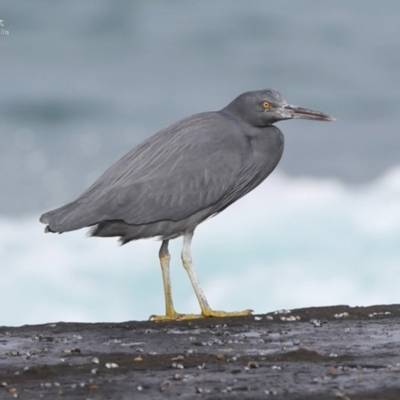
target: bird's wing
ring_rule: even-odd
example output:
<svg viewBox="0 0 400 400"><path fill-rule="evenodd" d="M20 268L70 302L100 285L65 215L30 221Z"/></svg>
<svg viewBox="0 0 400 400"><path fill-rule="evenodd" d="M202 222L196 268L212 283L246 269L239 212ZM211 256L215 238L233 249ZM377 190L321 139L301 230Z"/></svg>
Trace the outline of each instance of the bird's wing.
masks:
<svg viewBox="0 0 400 400"><path fill-rule="evenodd" d="M48 223L51 231L61 232L77 229L95 224L105 220L122 220L129 224L140 225L165 220L180 221L206 208L215 206L216 213L236 199L235 188L240 185L241 171L246 153L247 140L234 123L219 113L203 113L185 119L157 133L132 150L111 167L85 192L75 202L42 216L42 222Z"/></svg>

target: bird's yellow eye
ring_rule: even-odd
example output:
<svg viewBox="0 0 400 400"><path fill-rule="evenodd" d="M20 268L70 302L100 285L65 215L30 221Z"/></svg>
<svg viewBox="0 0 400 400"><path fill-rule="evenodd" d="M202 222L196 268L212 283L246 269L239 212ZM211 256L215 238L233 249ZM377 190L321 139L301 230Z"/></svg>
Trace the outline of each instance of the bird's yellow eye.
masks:
<svg viewBox="0 0 400 400"><path fill-rule="evenodd" d="M262 103L263 108L265 108L266 109L270 107L270 103L266 101Z"/></svg>

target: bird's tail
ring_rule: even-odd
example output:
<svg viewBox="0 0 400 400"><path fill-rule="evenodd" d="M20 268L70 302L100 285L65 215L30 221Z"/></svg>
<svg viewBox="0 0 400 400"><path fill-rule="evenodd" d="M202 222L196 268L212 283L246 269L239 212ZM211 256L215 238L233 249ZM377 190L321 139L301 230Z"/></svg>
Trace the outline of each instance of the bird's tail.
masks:
<svg viewBox="0 0 400 400"><path fill-rule="evenodd" d="M82 228L81 224L74 223L76 215L79 214L79 206L76 201L74 201L66 205L51 211L44 213L40 218L41 223L48 224L45 228L45 232L60 233L74 230Z"/></svg>

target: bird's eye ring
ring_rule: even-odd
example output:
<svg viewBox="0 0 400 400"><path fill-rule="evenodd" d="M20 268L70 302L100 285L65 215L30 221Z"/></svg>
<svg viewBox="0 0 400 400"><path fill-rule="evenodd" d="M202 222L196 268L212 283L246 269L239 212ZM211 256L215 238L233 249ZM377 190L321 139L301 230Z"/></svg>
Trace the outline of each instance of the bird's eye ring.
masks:
<svg viewBox="0 0 400 400"><path fill-rule="evenodd" d="M270 103L266 101L262 103L263 108L265 108L266 109L270 107Z"/></svg>

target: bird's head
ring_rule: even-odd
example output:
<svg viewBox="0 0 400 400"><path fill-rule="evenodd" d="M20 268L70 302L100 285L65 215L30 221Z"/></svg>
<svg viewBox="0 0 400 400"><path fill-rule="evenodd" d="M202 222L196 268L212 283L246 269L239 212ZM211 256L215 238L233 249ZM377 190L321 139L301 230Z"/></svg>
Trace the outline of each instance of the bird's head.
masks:
<svg viewBox="0 0 400 400"><path fill-rule="evenodd" d="M271 89L247 92L240 95L227 106L224 110L254 126L259 127L265 127L281 120L298 118L322 121L334 121L335 118L321 112L288 104L283 97L278 91Z"/></svg>

